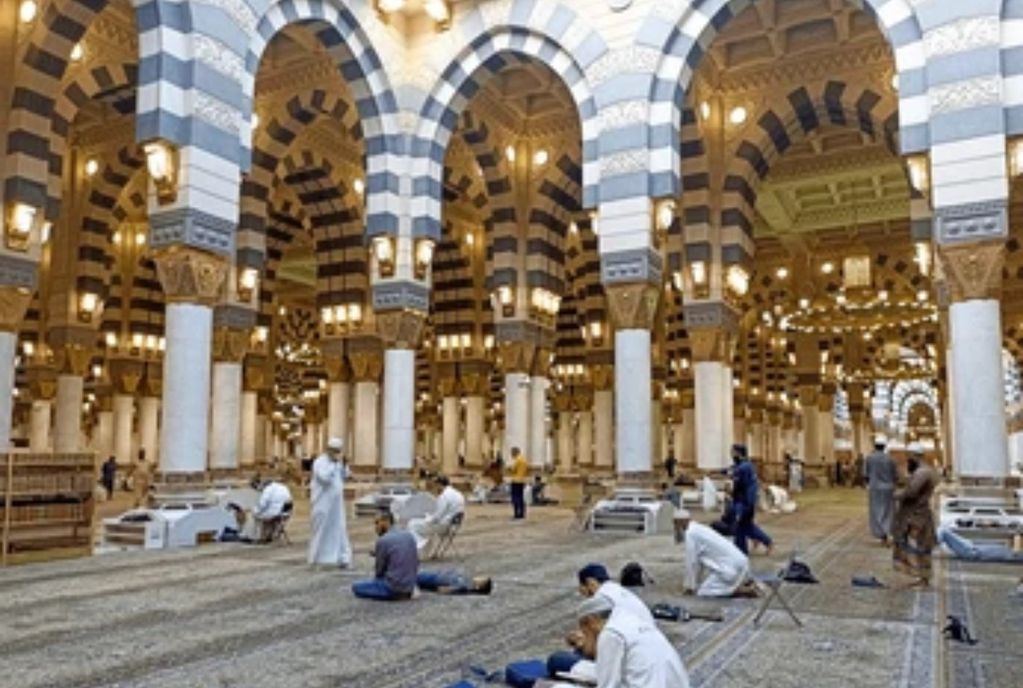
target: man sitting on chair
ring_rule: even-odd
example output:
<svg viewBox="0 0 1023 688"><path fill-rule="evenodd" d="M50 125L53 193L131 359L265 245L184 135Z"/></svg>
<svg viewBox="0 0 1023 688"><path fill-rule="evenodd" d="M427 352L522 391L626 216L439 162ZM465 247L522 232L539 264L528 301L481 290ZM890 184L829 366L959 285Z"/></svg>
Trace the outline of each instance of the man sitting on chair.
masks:
<svg viewBox="0 0 1023 688"><path fill-rule="evenodd" d="M750 577L749 559L733 543L708 526L692 521L690 513L683 508L675 511L674 518L676 541L685 543L685 580L684 587L687 594L695 593L701 597L745 597L756 596L756 588ZM700 584L700 575L703 570L707 575Z"/></svg>
<svg viewBox="0 0 1023 688"><path fill-rule="evenodd" d="M257 542L267 542L271 537L275 527L285 513L291 511L293 502L291 493L287 486L275 480L269 480L261 482L257 478L252 481L252 488L260 491L259 499L253 510L254 521L257 526L256 538Z"/></svg>
<svg viewBox="0 0 1023 688"><path fill-rule="evenodd" d="M411 519L408 524L409 530L415 538L418 551L422 553L426 551L434 538L446 532L457 515L464 513L465 507L465 498L458 490L451 486L448 477L439 474L435 479L435 484L442 488L436 503L436 510L432 513L423 518Z"/></svg>

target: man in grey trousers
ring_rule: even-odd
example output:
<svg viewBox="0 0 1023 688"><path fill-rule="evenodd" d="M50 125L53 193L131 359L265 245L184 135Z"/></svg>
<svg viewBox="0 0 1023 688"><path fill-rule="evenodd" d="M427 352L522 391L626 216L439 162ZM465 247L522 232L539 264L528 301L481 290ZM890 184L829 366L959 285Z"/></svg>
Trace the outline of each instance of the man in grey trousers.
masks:
<svg viewBox="0 0 1023 688"><path fill-rule="evenodd" d="M867 483L869 502L869 519L871 531L874 537L886 544L890 536L894 509L894 492L897 480L897 467L891 456L885 451L886 445L884 438L877 437L874 443L874 451L867 456L864 465L864 472Z"/></svg>

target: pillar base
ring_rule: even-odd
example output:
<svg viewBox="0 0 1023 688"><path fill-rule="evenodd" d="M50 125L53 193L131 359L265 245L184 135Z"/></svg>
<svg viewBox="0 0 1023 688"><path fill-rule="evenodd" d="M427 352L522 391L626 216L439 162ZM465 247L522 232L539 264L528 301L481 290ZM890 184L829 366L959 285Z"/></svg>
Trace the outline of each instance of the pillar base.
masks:
<svg viewBox="0 0 1023 688"><path fill-rule="evenodd" d="M977 492L988 491L995 493L1008 490L1014 490L1023 488L1023 479L1017 476L994 477L986 476L959 476L957 480L958 487Z"/></svg>
<svg viewBox="0 0 1023 688"><path fill-rule="evenodd" d="M411 484L414 479L414 472L410 469L383 468L379 472L379 478L381 482L407 484Z"/></svg>
<svg viewBox="0 0 1023 688"><path fill-rule="evenodd" d="M156 473L153 478L150 503L156 507L188 503L204 502L208 501L208 492L209 482L205 472L193 472L191 473Z"/></svg>
<svg viewBox="0 0 1023 688"><path fill-rule="evenodd" d="M554 480L558 488L560 495L560 505L572 508L576 508L582 504L584 500L584 490L587 480L583 474L559 474Z"/></svg>
<svg viewBox="0 0 1023 688"><path fill-rule="evenodd" d="M376 466L358 465L349 464L348 468L353 478L365 481L374 481L378 478L380 469Z"/></svg>
<svg viewBox="0 0 1023 688"><path fill-rule="evenodd" d="M645 489L655 489L657 486L657 475L652 471L633 471L619 473L617 477L617 487L622 488Z"/></svg>

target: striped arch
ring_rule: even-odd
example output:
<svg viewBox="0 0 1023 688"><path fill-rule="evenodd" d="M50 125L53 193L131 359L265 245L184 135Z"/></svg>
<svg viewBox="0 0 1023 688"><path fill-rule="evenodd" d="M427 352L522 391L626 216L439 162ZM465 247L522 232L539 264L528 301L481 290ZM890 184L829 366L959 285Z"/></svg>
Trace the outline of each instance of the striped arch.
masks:
<svg viewBox="0 0 1023 688"><path fill-rule="evenodd" d="M693 0L683 4L677 17L665 17L660 13L652 14L640 27L635 40L639 47L659 51L658 62L648 93L650 106L647 133L648 168L626 174L647 178L631 184L624 178L614 186L624 189L639 185L650 190L652 196L674 196L680 194L682 177L679 133L684 124L683 115L685 96L704 53L727 24L751 4L751 0ZM929 113L926 98L927 83L921 25L909 0L848 0L854 5L874 17L882 33L892 47L899 79L900 142L903 153L924 151L929 147L928 119Z"/></svg>
<svg viewBox="0 0 1023 688"><path fill-rule="evenodd" d="M75 285L79 291L96 293L106 300L112 285L111 270L113 263L113 236L119 224L127 218L127 207L120 202L122 193L130 184L134 175L140 172L143 165L143 157L140 147L133 143L120 149L115 156L108 157L88 189L87 206L81 223L77 256L77 273Z"/></svg>
<svg viewBox="0 0 1023 688"><path fill-rule="evenodd" d="M47 219L53 222L59 214L59 186L55 189L49 178L51 171L51 117L60 94L61 83L68 68L72 49L83 37L94 19L107 5L107 0L55 0L45 6L40 16L34 23L27 38L27 44L12 75L14 85L7 135L6 175L4 180L5 198L43 208Z"/></svg>
<svg viewBox="0 0 1023 688"><path fill-rule="evenodd" d="M442 168L446 147L466 105L486 81L510 62L528 63L535 61L547 66L559 76L573 97L581 124L583 147L583 205L589 207L596 204L599 170L596 151L600 129L595 102L584 71L590 63L606 51L603 41L595 33L575 32L576 46L564 46L555 39L528 29L501 28L481 33L454 57L425 101L419 113L420 123L413 140L412 185L414 189L412 226L413 236L438 237L440 233ZM551 35L560 36L566 27ZM582 53L581 46L591 46ZM565 14L575 14L564 9Z"/></svg>
<svg viewBox="0 0 1023 688"><path fill-rule="evenodd" d="M462 141L470 150L485 182L490 211L485 223L486 229L488 292L499 285L515 286L518 282L519 266L519 223L514 194L512 179L505 156L501 152L500 142L492 139L490 130L485 123L470 112L465 112L460 119L458 130Z"/></svg>
<svg viewBox="0 0 1023 688"><path fill-rule="evenodd" d="M555 163L548 166L538 188L528 219L529 232L527 241L526 272L528 285L545 288L556 294L570 295L565 252L569 225L579 213L581 196L581 168L569 155L562 155Z"/></svg>
<svg viewBox="0 0 1023 688"><path fill-rule="evenodd" d="M1001 40L1002 64L1004 71L1004 94L1006 110L1006 135L1011 136L1023 135L1023 65L1018 57L1023 51L1023 0L1004 0L1002 8Z"/></svg>
<svg viewBox="0 0 1023 688"><path fill-rule="evenodd" d="M362 128L358 112L342 94L316 89L293 97L284 104L282 110L273 112L255 138L252 156L252 167L243 179L241 189L239 231L237 239L237 258L240 265L260 268L265 252L265 221L270 193L279 166L305 128L313 125L317 117L327 117L337 122L361 148Z"/></svg>
<svg viewBox="0 0 1023 688"><path fill-rule="evenodd" d="M322 156L307 150L290 154L282 161L279 173L285 183L293 189L304 209L312 232L317 260L317 308L355 302L368 308L369 280L369 256L363 237L361 198L338 177L331 162Z"/></svg>
<svg viewBox="0 0 1023 688"><path fill-rule="evenodd" d="M367 233L371 235L382 233L397 233L402 206L396 169L400 158L405 152L395 119L398 108L383 62L362 26L369 17L358 18L354 12L366 15L373 11L370 3L359 3L359 10L352 10L333 0L282 0L270 7L259 19L248 46L242 90L249 111L254 93L256 73L263 53L273 36L289 24L300 22L311 27L334 60L353 97L366 144ZM251 128L242 127L242 147L247 150L250 145Z"/></svg>
<svg viewBox="0 0 1023 688"><path fill-rule="evenodd" d="M64 84L64 88L55 102L50 120L49 140L51 145L49 167L50 173L48 185L51 196L59 198L61 192L64 160L68 146L68 135L79 110L89 101L95 99L109 103L120 114L126 116L133 115L136 110L136 91L138 75L138 66L132 63L109 63L76 70L76 78Z"/></svg>
<svg viewBox="0 0 1023 688"><path fill-rule="evenodd" d="M260 281L260 303L257 321L260 326L268 327L272 325L277 308L276 294L277 278L277 271L284 254L297 235L305 231L306 216L303 208L289 200L282 200L279 196L283 194L278 191L278 197L268 206L266 229L266 257L263 269L263 277Z"/></svg>
<svg viewBox="0 0 1023 688"><path fill-rule="evenodd" d="M763 113L735 148L724 181L720 222L725 263L740 263L750 257L755 209L759 184L766 178L773 163L786 152L795 140L799 140L827 125L852 127L874 139L882 138L895 157L897 112L876 111L879 105L883 108L883 96L868 88L859 93L846 93L846 83L832 81L827 83L820 94L812 94L803 86L787 94L783 104ZM709 218L709 208L686 201L685 213ZM697 161L690 158L696 176L706 169L706 157L702 155Z"/></svg>

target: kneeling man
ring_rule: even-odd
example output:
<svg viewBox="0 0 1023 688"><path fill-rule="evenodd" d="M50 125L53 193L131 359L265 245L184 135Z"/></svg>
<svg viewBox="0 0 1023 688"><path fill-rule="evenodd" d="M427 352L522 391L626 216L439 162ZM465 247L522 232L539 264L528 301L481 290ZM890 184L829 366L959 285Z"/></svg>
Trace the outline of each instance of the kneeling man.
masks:
<svg viewBox="0 0 1023 688"><path fill-rule="evenodd" d="M437 499L435 511L423 518L416 518L409 521L409 530L415 538L419 552L423 553L435 537L445 532L457 515L465 512L465 498L457 489L451 486L448 477L439 474L435 479L435 484L440 487L441 491Z"/></svg>
<svg viewBox="0 0 1023 688"><path fill-rule="evenodd" d="M411 599L415 590L419 565L418 554L415 541L410 532L394 527L394 515L388 510L376 515L375 528L379 537L375 549L375 576L373 580L358 581L352 584L353 594L358 597L388 601Z"/></svg>
<svg viewBox="0 0 1023 688"><path fill-rule="evenodd" d="M749 560L733 543L709 527L692 521L690 513L683 508L675 512L674 520L676 540L685 542L685 589L688 595L695 591L699 597L756 596L756 590L750 578ZM706 572L706 577L699 584L701 572Z"/></svg>
<svg viewBox="0 0 1023 688"><path fill-rule="evenodd" d="M290 513L293 507L292 496L287 486L277 480L269 480L261 483L255 478L252 483L252 487L260 491L260 497L253 511L254 519L258 527L258 542L267 542L272 535L275 527L285 513Z"/></svg>

